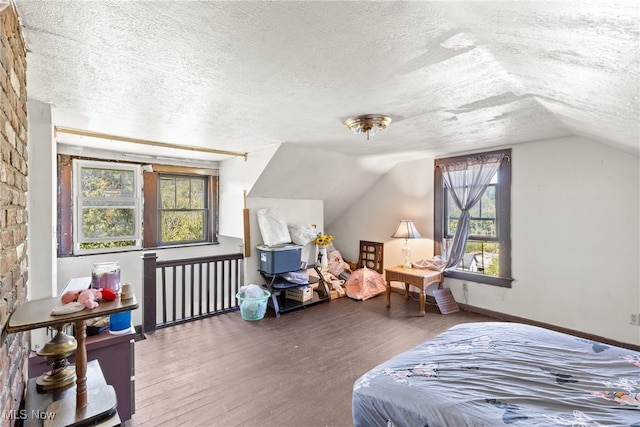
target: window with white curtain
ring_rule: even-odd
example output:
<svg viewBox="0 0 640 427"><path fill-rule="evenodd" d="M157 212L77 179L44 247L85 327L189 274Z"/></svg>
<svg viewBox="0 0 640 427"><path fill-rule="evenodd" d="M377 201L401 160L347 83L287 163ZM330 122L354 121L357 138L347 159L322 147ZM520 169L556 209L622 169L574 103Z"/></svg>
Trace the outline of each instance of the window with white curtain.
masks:
<svg viewBox="0 0 640 427"><path fill-rule="evenodd" d="M440 165L461 162L467 158L504 152L506 160L501 164L479 202L469 210L470 217L468 238L462 259L454 268L447 270L445 276L475 282L507 287L511 286L510 196L511 188L511 149L437 159L435 163L434 195L435 193L434 234L436 245L436 254L442 254L451 244L461 212L452 199L450 192L444 184Z"/></svg>

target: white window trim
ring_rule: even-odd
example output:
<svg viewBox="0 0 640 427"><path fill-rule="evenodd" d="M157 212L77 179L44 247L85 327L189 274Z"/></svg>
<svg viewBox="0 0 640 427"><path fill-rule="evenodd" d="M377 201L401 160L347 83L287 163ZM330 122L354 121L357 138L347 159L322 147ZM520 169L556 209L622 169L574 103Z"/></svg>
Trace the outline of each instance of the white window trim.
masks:
<svg viewBox="0 0 640 427"><path fill-rule="evenodd" d="M131 251L142 249L142 229L141 225L142 221L142 170L140 165L73 159L73 254L77 255ZM134 194L136 195L134 200L135 226L134 236L131 240L136 241L133 246L93 249L81 249L81 233L79 223L81 216L82 205L80 202L81 168L131 170L134 175Z"/></svg>

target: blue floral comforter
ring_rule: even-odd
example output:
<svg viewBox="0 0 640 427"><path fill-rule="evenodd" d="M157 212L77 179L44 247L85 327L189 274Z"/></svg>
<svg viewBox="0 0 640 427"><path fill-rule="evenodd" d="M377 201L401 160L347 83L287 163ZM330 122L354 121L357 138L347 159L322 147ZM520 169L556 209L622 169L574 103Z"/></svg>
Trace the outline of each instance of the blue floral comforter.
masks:
<svg viewBox="0 0 640 427"><path fill-rule="evenodd" d="M401 427L418 426L440 427L485 426L640 426L640 353L528 325L498 322L484 322L457 325L437 337L391 359L363 375L354 383L352 403L353 420L356 427L391 426Z"/></svg>

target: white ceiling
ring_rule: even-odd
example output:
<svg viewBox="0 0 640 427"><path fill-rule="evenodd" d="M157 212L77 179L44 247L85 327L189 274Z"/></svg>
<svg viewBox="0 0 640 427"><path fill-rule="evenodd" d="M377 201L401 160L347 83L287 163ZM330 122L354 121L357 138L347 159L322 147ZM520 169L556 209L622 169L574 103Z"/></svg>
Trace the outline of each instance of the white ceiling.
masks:
<svg viewBox="0 0 640 427"><path fill-rule="evenodd" d="M45 1L15 0L27 43L28 97L54 104L54 125L153 141L251 153L272 144L293 143L350 155L405 159L573 135L584 136L639 155L639 61L640 5L639 1L473 2L338 2L102 1ZM365 136L352 134L343 123L349 116L380 112L394 119L389 128L367 141Z"/></svg>

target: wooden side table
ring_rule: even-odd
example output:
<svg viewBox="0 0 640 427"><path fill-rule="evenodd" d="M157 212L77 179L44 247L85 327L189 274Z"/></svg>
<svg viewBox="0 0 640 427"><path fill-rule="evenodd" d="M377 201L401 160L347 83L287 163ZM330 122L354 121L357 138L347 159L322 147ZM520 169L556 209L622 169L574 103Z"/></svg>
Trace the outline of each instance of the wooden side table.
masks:
<svg viewBox="0 0 640 427"><path fill-rule="evenodd" d="M54 425L64 426L71 425L83 425L83 423L77 424L76 412L59 412L53 404L69 399L73 400L76 390L76 385L51 392L38 392L36 386L36 377L28 380L25 396L25 411L22 418L22 427L38 427ZM87 363L87 389L92 400L99 400L104 398L104 392L113 389L107 384L98 361L94 360ZM88 419L86 425L94 427L111 427L120 426L122 422L116 409L107 407L105 416L96 418L96 421Z"/></svg>
<svg viewBox="0 0 640 427"><path fill-rule="evenodd" d="M134 392L135 388L134 378L135 374L135 360L134 349L135 333L129 333L118 335L112 335L108 330L99 334L87 337L85 342L87 353L87 364L88 370L90 361L95 360L99 361L101 371L105 381L115 389L117 400L117 412L123 422L130 420L135 410ZM28 378L35 378L51 369L50 363L33 351L28 358ZM70 355L67 361L73 364L75 360L75 355ZM90 391L90 384L86 387ZM88 382L89 376L87 371Z"/></svg>
<svg viewBox="0 0 640 427"><path fill-rule="evenodd" d="M101 301L98 307L91 310L87 309L74 313L53 316L51 312L54 307L60 304L60 297L45 299L26 301L8 319L7 333L16 333L44 327L70 323L74 323L77 346L75 355L76 385L75 402L72 395L51 403L51 408L40 408L44 411L56 412L56 416L45 425L53 427L71 425L95 424L102 419L112 417L117 405L117 397L112 386L101 387L99 395L94 395L92 390L88 390L87 371L86 326L87 319L133 310L139 307L135 297L125 300L117 299L113 301ZM91 392L92 400L87 399ZM100 368L99 375L103 376Z"/></svg>
<svg viewBox="0 0 640 427"><path fill-rule="evenodd" d="M394 267L385 269L386 287L387 308L390 308L391 282L394 281L403 282L405 285L405 298L409 299L409 285L412 285L420 289L419 297L420 303L420 315L425 316L425 310L426 290L429 285L434 283L438 283L438 289L442 287L443 276L442 272L433 270L412 268L412 269L405 268L401 266Z"/></svg>

